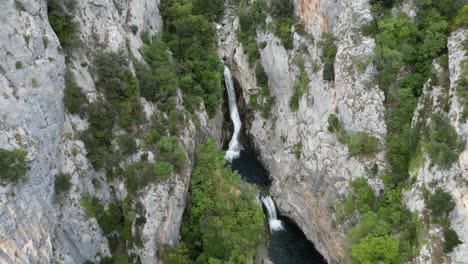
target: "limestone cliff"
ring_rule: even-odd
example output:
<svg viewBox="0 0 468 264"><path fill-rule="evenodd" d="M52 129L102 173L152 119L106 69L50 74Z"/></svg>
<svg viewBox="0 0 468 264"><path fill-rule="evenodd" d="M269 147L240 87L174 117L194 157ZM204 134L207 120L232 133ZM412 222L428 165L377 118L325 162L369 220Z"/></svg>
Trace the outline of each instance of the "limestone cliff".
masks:
<svg viewBox="0 0 468 264"><path fill-rule="evenodd" d="M116 197L124 198L126 192L122 181L116 180L110 182L106 181L104 172L95 171L86 157L86 151L79 135L88 125L87 119L64 111L63 102L64 77L66 70L65 55L56 36L49 23L46 0L9 0L0 2L0 18L2 25L0 36L0 147L7 149L22 148L28 152L27 160L29 167L25 182L0 187L0 263L81 263L98 258L97 254L109 255L108 242L94 218L89 218L80 204L80 198L84 195L96 196L103 201L108 201ZM162 24L158 9L159 2L150 0L114 1L100 0L76 1L73 15L78 29L79 47L73 50L67 59L68 70L72 71L78 85L82 87L89 101L93 103L99 95L90 72L94 52L99 49L122 53L130 59L143 60L139 50L142 44L140 33L145 31L152 35L158 33ZM135 251L143 263L157 263L156 252L162 244L176 244L192 167L190 161L181 172L167 181L151 184L144 189L144 194L139 199L144 208L146 222L141 230L142 247ZM222 117L219 113L215 119L210 120L205 112L196 113L200 120L201 130L197 130L191 121L182 129L180 140L191 158L197 141L208 136L220 138ZM59 202L54 197L54 177L60 172L71 175L71 187L69 193ZM157 109L153 104L140 99L148 119ZM141 152L128 158L125 163L139 160ZM149 159L154 159L153 153L149 152Z"/></svg>

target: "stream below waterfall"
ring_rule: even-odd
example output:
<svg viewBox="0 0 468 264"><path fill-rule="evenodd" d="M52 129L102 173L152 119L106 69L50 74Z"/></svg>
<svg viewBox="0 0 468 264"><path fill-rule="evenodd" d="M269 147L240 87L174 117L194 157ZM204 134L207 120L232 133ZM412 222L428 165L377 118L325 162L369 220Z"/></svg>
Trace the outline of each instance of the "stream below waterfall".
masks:
<svg viewBox="0 0 468 264"><path fill-rule="evenodd" d="M262 190L261 198L268 221L268 225L270 232L270 238L268 251L270 257L274 264L317 264L326 263L324 259L302 232L290 219L277 214L274 202L268 194L268 189L271 183L267 172L249 149L241 145L239 138L242 124L238 111L233 79L229 68L225 65L224 76L228 93L228 99L230 116L234 126L233 136L230 141L229 145L225 158L231 164L231 168L239 173L243 179L250 183L255 184Z"/></svg>

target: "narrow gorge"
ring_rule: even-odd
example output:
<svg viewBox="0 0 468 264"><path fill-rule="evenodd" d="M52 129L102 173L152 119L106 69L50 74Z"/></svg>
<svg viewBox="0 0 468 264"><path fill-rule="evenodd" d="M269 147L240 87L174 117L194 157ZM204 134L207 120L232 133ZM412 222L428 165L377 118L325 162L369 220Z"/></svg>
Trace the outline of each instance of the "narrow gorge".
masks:
<svg viewBox="0 0 468 264"><path fill-rule="evenodd" d="M0 263L113 263L212 264L400 263L468 263L468 4L463 0L47 0L1 0L0 5L0 225Z"/></svg>

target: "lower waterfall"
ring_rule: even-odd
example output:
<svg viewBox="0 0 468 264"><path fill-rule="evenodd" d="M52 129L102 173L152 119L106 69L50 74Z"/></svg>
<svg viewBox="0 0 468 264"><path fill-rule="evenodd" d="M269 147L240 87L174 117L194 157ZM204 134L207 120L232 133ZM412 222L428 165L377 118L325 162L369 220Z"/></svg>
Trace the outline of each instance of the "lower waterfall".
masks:
<svg viewBox="0 0 468 264"><path fill-rule="evenodd" d="M265 196L261 197L261 200L265 206L267 210L269 222L270 230L275 231L282 230L283 228L281 220L278 219L275 205L271 197L268 195L269 196Z"/></svg>

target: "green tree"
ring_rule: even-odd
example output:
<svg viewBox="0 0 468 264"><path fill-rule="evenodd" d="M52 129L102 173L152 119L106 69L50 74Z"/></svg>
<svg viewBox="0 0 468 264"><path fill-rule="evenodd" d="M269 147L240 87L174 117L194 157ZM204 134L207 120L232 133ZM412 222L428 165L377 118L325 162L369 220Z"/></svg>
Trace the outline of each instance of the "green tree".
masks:
<svg viewBox="0 0 468 264"><path fill-rule="evenodd" d="M117 137L117 141L120 149L121 154L126 155L131 155L136 153L137 151L137 146L136 141L133 137L128 134L122 134Z"/></svg>
<svg viewBox="0 0 468 264"><path fill-rule="evenodd" d="M352 246L351 251L351 257L352 263L358 263L369 264L374 263L378 264L397 263L401 262L400 258L399 247L399 241L396 236L392 235L385 235L387 236L375 237L369 236L362 239L359 243Z"/></svg>
<svg viewBox="0 0 468 264"><path fill-rule="evenodd" d="M445 228L443 232L444 240L444 251L445 253L449 253L453 251L454 248L460 244L462 244L462 241L460 241L458 235L453 229L449 228Z"/></svg>
<svg viewBox="0 0 468 264"><path fill-rule="evenodd" d="M63 193L68 191L71 186L70 179L70 175L62 173L57 174L54 181L55 193L57 195L59 195Z"/></svg>
<svg viewBox="0 0 468 264"><path fill-rule="evenodd" d="M27 165L26 160L27 152L21 149L9 150L4 149L0 148L0 180L3 181L15 183L25 178L27 170Z"/></svg>
<svg viewBox="0 0 468 264"><path fill-rule="evenodd" d="M172 175L174 168L174 167L171 163L167 162L157 162L154 166L154 174L158 177L162 179L167 179Z"/></svg>
<svg viewBox="0 0 468 264"><path fill-rule="evenodd" d="M263 226L263 214L260 205L255 202L256 190L253 186L243 183L239 175L226 166L223 152L211 139L197 147L196 156L196 165L191 181L191 195L181 230L182 234L182 239L190 249L191 259L196 259L198 263L222 263L218 261L233 263L245 263L255 255L257 247L265 242L265 230Z"/></svg>
<svg viewBox="0 0 468 264"><path fill-rule="evenodd" d="M83 92L81 87L77 85L74 79L73 72L67 71L65 75L65 83L64 96L63 100L66 108L71 114L81 114L83 113L88 102L86 95Z"/></svg>
<svg viewBox="0 0 468 264"><path fill-rule="evenodd" d="M447 192L445 192L442 188L438 187L439 188L436 188L434 192L429 198L427 202L426 207L431 210L431 215L436 218L445 217L447 217L450 212L455 208L455 203L451 194Z"/></svg>
<svg viewBox="0 0 468 264"><path fill-rule="evenodd" d="M160 255L161 259L164 263L165 264L189 264L194 263L190 260L189 255L189 250L187 246L184 242L180 242L176 247L173 247L166 245L163 248Z"/></svg>

